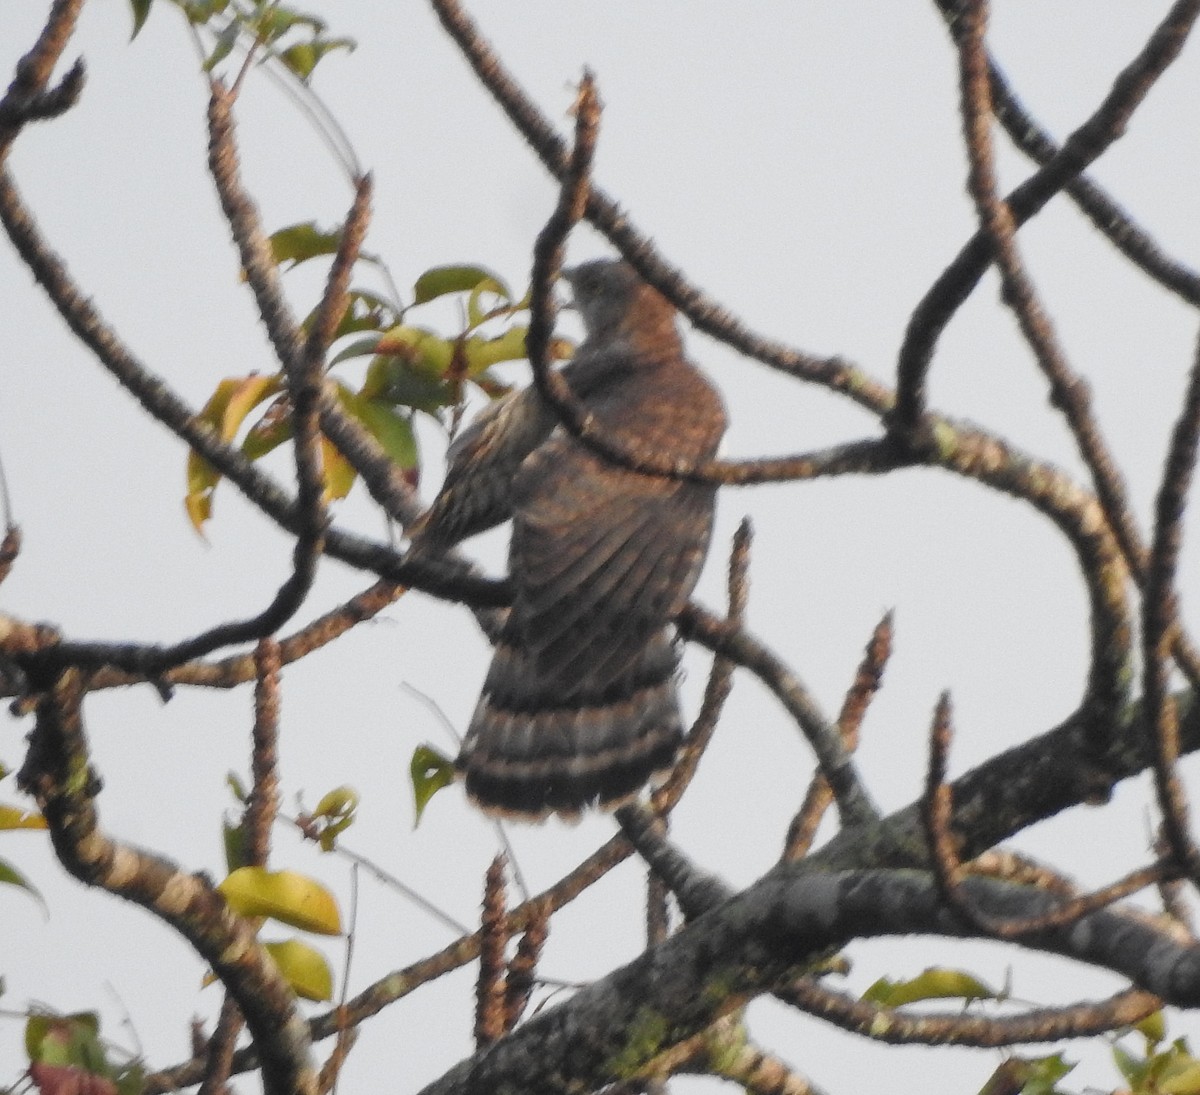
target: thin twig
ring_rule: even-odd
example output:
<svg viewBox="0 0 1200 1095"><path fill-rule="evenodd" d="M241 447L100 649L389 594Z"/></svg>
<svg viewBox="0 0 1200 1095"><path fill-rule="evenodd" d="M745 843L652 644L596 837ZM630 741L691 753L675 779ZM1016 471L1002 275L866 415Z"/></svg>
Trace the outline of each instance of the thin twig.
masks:
<svg viewBox="0 0 1200 1095"><path fill-rule="evenodd" d="M952 830L953 803L951 787L945 782L948 753L953 732L949 695L943 693L936 708L930 735L930 752L925 792L922 802L922 813L935 881L941 896L971 927L984 934L1011 940L1070 925L1106 906L1159 882L1170 874L1169 864L1163 860L1133 871L1112 884L1092 892L1067 899L1047 911L1031 917L1000 919L988 916L974 906L961 883L967 869L961 863Z"/></svg>
<svg viewBox="0 0 1200 1095"><path fill-rule="evenodd" d="M510 938L506 915L505 858L497 854L486 872L481 922L480 967L476 987L476 1003L474 1033L476 1048L481 1050L499 1040L508 1029L506 999L507 946Z"/></svg>
<svg viewBox="0 0 1200 1095"><path fill-rule="evenodd" d="M505 1030L509 1031L514 1028L524 1012L531 995L538 963L548 935L549 927L549 909L535 906L528 924L509 963L505 980Z"/></svg>
<svg viewBox="0 0 1200 1095"><path fill-rule="evenodd" d="M777 997L813 1015L844 1029L890 1044L958 1045L991 1048L1034 1042L1056 1042L1064 1039L1089 1037L1131 1026L1161 1008L1161 999L1140 989L1127 989L1103 1001L1077 1003L1061 1008L1038 1009L1018 1016L987 1016L956 1014L910 1014L834 992L812 979L801 979L776 992Z"/></svg>
<svg viewBox="0 0 1200 1095"><path fill-rule="evenodd" d="M731 690L736 663L718 654L713 660L699 712L685 739L679 755L668 779L652 794L651 801L656 812L664 816L677 804L694 777L700 761L712 738ZM734 534L728 566L727 589L728 600L727 621L734 628L742 624L747 604L749 591L748 572L753 533L749 518L744 518Z"/></svg>
<svg viewBox="0 0 1200 1095"><path fill-rule="evenodd" d="M681 633L684 637L701 643L754 673L773 692L801 729L816 755L820 767L832 790L844 824L848 826L877 819L878 815L836 730L820 711L814 699L796 675L772 652L743 629L733 627L694 604L689 604L677 621Z"/></svg>
<svg viewBox="0 0 1200 1095"><path fill-rule="evenodd" d="M854 679L845 696L837 722L838 732L848 753L855 752L862 720L871 701L881 684L883 672L891 652L893 616L890 610L877 624ZM821 821L833 798L828 780L818 771L812 778L802 804L789 826L781 859L790 862L804 857L810 849Z"/></svg>

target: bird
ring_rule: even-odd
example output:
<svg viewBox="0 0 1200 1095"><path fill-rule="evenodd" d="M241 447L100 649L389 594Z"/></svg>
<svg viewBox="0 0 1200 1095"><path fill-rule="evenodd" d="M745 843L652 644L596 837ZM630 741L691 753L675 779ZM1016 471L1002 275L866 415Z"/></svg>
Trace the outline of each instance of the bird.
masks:
<svg viewBox="0 0 1200 1095"><path fill-rule="evenodd" d="M508 564L513 599L456 763L469 798L488 813L535 821L555 813L571 821L592 805L613 810L671 768L684 736L677 687L679 650L672 625L698 581L712 534L717 487L710 483L641 473L595 452L560 425L556 413L533 386L490 404L450 446L444 485L412 535L419 551L440 551L511 518ZM691 464L714 457L727 425L723 400L710 381L686 358L673 305L622 260L600 259L563 271L586 335L562 375L597 427L617 442Z"/></svg>

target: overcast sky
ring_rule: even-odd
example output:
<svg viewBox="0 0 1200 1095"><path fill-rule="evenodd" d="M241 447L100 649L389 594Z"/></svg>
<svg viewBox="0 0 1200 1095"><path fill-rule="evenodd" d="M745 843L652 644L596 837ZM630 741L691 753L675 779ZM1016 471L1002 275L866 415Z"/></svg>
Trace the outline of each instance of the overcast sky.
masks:
<svg viewBox="0 0 1200 1095"><path fill-rule="evenodd" d="M550 2L473 5L487 35L548 116L566 129L573 82L590 65L606 102L596 177L676 265L756 329L814 353L842 355L887 380L912 308L973 228L956 110L956 58L932 4ZM896 653L864 729L861 764L872 795L889 811L920 794L926 726L939 691L952 689L958 727L953 772L1056 724L1077 704L1087 666L1087 602L1067 544L1029 507L937 471L911 471L889 477L723 491L714 548L697 598L720 607L728 539L744 514L756 523L749 625L793 666L832 715L880 614L896 609ZM71 638L176 639L265 604L288 569L289 544L224 486L204 543L182 512L185 452L88 359L6 246L0 247L0 445L26 547L3 591L3 611L58 624ZM275 369L205 171L205 89L183 21L163 2L134 44L125 3L91 3L68 55L84 54L89 78L81 104L63 119L26 131L11 166L46 235L143 361L198 408L222 377ZM321 66L315 86L376 178L375 213L367 248L385 259L403 291L430 265L473 260L523 288L533 239L553 206L556 190L420 2L345 0L315 7L360 47ZM415 595L285 675L282 780L289 808L347 782L363 794L362 817L346 841L470 924L496 836L454 788L439 795L414 833L406 766L415 745L455 746L416 688L465 729L486 667L487 647L468 613ZM16 835L0 847L45 893L49 919L23 894L1 887L3 1007L101 1008L107 1033L131 1046L129 1023L155 1066L185 1058L189 1017L216 1013L218 989L200 990L203 964L146 913L61 878L42 836ZM1132 272L1082 217L1060 200L1021 233L1021 243L1072 362L1093 384L1097 410L1144 523L1195 342L1195 316ZM86 708L110 832L220 876L220 815L232 807L224 775L246 771L251 692L180 694L166 707L149 688L93 697ZM813 767L805 742L760 685L740 674L725 719L673 830L696 861L740 887L771 867ZM1060 138L1088 115L1169 5L1012 0L995 13L991 47L1034 116ZM977 421L1078 475L1071 444L989 278L950 326L935 359L930 392L938 410ZM1193 41L1094 173L1178 259L1200 264L1199 47ZM351 191L327 148L272 82L252 73L237 109L244 173L268 227L343 217ZM737 457L795 452L877 434L869 417L822 391L787 382L691 331L688 346L722 388L732 416L724 452ZM887 1068L892 1090L976 1091L999 1054L876 1047L765 1003L750 1012L762 1041L830 1091L860 1091ZM472 968L420 991L369 1024L347 1067L344 1091L415 1090L470 1051ZM641 949L641 867L629 862L555 919L544 973L574 982L601 975ZM1091 883L1110 880L1144 855L1151 814L1142 781L1104 810L1079 810L1017 841ZM351 992L449 942L453 933L364 876ZM854 946L853 990L939 962L963 964L999 986L1018 952L994 946ZM612 833L611 818L511 831L528 882L540 890ZM1015 996L1057 1002L1113 991L1115 982L1062 964L1021 959L1012 973ZM7 73L36 35L45 4L0 4L0 70ZM324 877L348 902L348 866L279 833L274 861ZM306 616L326 611L367 581L328 562ZM22 1068L19 1022L0 1021L0 1084ZM423 428L426 498L437 489L445 436ZM345 526L384 535L371 508L357 493L336 515ZM0 760L17 768L28 723L9 720L0 732ZM1113 1087L1116 1073L1094 1052L1069 1083ZM683 700L694 714L709 661L690 651ZM288 275L297 312L312 307L319 271ZM584 228L570 240L573 261L612 251ZM493 572L503 569L502 532L471 548ZM1030 167L1006 152L1000 170L1012 186ZM1200 1034L1195 1017L1174 1020L1172 1034ZM687 1081L679 1090L717 1090L716 1082Z"/></svg>

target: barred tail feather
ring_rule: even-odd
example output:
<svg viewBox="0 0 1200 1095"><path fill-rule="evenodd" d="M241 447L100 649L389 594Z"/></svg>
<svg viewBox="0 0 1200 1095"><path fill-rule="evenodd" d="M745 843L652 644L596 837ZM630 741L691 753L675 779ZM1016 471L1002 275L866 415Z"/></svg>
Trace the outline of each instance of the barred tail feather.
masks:
<svg viewBox="0 0 1200 1095"><path fill-rule="evenodd" d="M458 761L469 794L485 811L537 819L553 812L572 818L594 803L608 810L629 799L647 782L671 767L683 737L675 681L678 657L667 631L654 636L626 673L598 693L541 678L533 656L510 642L500 642Z"/></svg>

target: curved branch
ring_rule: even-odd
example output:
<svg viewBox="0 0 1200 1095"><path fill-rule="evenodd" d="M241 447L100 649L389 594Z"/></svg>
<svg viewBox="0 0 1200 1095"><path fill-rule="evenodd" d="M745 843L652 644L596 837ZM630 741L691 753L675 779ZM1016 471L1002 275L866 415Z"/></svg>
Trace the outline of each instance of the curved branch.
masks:
<svg viewBox="0 0 1200 1095"><path fill-rule="evenodd" d="M825 386L880 414L892 406L892 397L888 389L839 356L824 358L806 354L752 332L732 313L686 280L682 272L661 257L648 236L634 227L626 211L592 183L584 216L604 235L649 283L666 295L695 326L746 355L787 374ZM549 171L561 183L570 168L566 144L505 67L458 0L430 0L439 20L490 94Z"/></svg>
<svg viewBox="0 0 1200 1095"><path fill-rule="evenodd" d="M1177 0L1133 61L1118 75L1109 93L1091 117L1070 135L1056 155L1006 197L1006 201L1016 226L1025 223L1122 135L1130 118L1159 77L1177 57L1200 11L1200 0ZM896 405L891 417L892 428L900 436L916 437L926 405L926 380L936 342L955 313L978 284L994 258L991 238L982 230L976 233L932 286L912 314L897 361Z"/></svg>
<svg viewBox="0 0 1200 1095"><path fill-rule="evenodd" d="M282 664L290 664L321 648L359 624L372 618L403 595L405 588L393 582L379 581L279 642ZM7 653L19 654L23 646L30 652L57 650L54 655L62 664L79 667L103 665L87 679L88 692L145 683L143 675L112 667L109 644L85 643L62 639L54 631L43 631L39 642L13 644L14 621L0 615L0 643ZM157 683L166 687L177 685L225 689L236 687L255 679L256 673L253 654L249 652L210 662L195 661L176 666L162 674ZM16 696L17 690L0 686L0 696Z"/></svg>
<svg viewBox="0 0 1200 1095"><path fill-rule="evenodd" d="M77 60L56 87L47 90L51 76L73 33L83 4L83 0L55 0L37 42L18 62L15 76L0 103L0 166L4 162L14 139L28 121L57 116L72 106L82 90L85 69L81 60Z"/></svg>
<svg viewBox="0 0 1200 1095"><path fill-rule="evenodd" d="M1095 227L1122 254L1151 279L1192 305L1200 306L1200 274L1165 253L1154 239L1092 178L1081 175L1065 185L1065 192ZM1040 165L1045 165L1060 153L1060 147L1038 124L1018 98L998 64L989 57L988 68L994 114L1017 149ZM951 28L962 7L962 0L935 0Z"/></svg>
<svg viewBox="0 0 1200 1095"><path fill-rule="evenodd" d="M1200 342L1182 408L1174 430L1155 506L1155 525L1143 606L1143 689L1146 724L1153 743L1155 784L1163 819L1163 832L1170 856L1195 881L1200 880L1200 851L1189 831L1187 797L1175 765L1179 754L1178 710L1169 689L1170 655L1177 634L1182 630L1175 579L1182 542L1182 522L1200 445Z"/></svg>
<svg viewBox="0 0 1200 1095"><path fill-rule="evenodd" d="M1068 895L1046 912L1027 919L994 920L972 905L963 886L964 866L959 858L951 823L953 807L950 787L944 781L953 729L949 694L944 692L937 705L930 734L929 762L925 790L920 807L935 882L942 900L959 914L970 928L981 934L1011 941L1046 929L1070 926L1089 914L1170 877L1169 864L1158 862L1136 869L1117 881L1090 893Z"/></svg>
<svg viewBox="0 0 1200 1095"><path fill-rule="evenodd" d="M80 710L86 687L80 672L70 669L39 699L36 726L18 783L33 794L47 821L55 851L66 870L81 881L137 903L170 925L209 963L243 1013L261 1059L264 1088L269 1095L316 1094L316 1074L309 1061L309 1029L296 1010L296 1000L273 961L257 941L252 924L231 912L222 897L202 875L188 874L166 860L112 840L100 830L95 802L100 783L91 768Z"/></svg>

